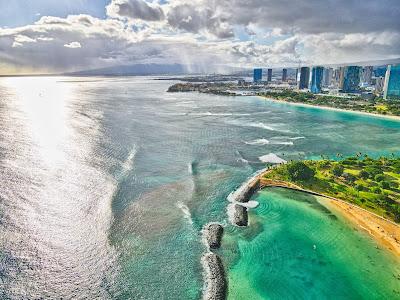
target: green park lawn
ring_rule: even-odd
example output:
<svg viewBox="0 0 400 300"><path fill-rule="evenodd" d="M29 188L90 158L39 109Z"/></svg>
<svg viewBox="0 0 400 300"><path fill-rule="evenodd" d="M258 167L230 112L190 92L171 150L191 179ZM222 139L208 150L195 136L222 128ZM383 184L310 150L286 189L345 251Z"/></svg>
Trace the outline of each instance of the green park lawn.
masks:
<svg viewBox="0 0 400 300"><path fill-rule="evenodd" d="M393 156L389 158L382 157L378 159L373 159L367 156L359 156L350 157L337 161L325 159L316 161L298 161L278 166L264 176L268 179L281 180L291 182L304 188L350 202L373 212L400 223L400 159Z"/></svg>

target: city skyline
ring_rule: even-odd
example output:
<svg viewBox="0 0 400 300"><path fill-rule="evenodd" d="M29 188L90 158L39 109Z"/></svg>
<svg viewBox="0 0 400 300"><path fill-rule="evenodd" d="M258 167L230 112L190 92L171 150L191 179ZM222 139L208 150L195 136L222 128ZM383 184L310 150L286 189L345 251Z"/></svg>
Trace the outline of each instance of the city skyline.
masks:
<svg viewBox="0 0 400 300"><path fill-rule="evenodd" d="M22 0L8 2L0 0L0 74L21 74L62 73L123 65L146 64L182 64L187 72L222 72L234 68L251 68L255 65L268 67L305 65L334 64L400 58L400 33L399 8L395 0L385 0L378 5L373 1L364 1L361 6L359 1L294 1L287 5L281 1L266 1L250 0L245 6L239 1L222 1L198 0L189 2L185 0L157 1L131 0L72 1L63 0L59 1L39 0L28 3Z"/></svg>

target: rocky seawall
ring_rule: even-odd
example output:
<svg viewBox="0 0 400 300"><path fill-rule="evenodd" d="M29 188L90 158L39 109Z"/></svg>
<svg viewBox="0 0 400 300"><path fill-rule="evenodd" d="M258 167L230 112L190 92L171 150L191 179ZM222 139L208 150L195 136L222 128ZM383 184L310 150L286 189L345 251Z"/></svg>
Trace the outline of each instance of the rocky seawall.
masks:
<svg viewBox="0 0 400 300"><path fill-rule="evenodd" d="M237 226L248 226L248 208L252 206L246 205L250 199L257 191L263 187L260 177L265 173L267 169L262 169L256 173L243 184L236 190L230 194L227 198L229 202L231 202L228 206L228 215L231 223Z"/></svg>
<svg viewBox="0 0 400 300"><path fill-rule="evenodd" d="M215 253L208 251L202 258L202 262L205 274L205 288L204 292L203 299L208 300L223 300L226 298L227 290L227 282L224 269L221 258ZM215 250L221 247L221 241L223 234L223 225L216 223L210 223L205 225L203 229L203 238L209 250Z"/></svg>
<svg viewBox="0 0 400 300"><path fill-rule="evenodd" d="M206 285L205 292L203 298L205 300L222 300L226 299L227 289L227 283L224 268L221 260L219 256L215 253L209 252L203 256L202 260L204 269L206 274L206 279L205 283Z"/></svg>
<svg viewBox="0 0 400 300"><path fill-rule="evenodd" d="M203 230L203 234L206 242L210 250L211 249L216 249L220 248L221 244L221 241L223 233L223 226L217 223L208 223Z"/></svg>
<svg viewBox="0 0 400 300"><path fill-rule="evenodd" d="M238 226L247 226L248 224L248 214L247 207L237 204L233 204L233 210L231 220L232 223Z"/></svg>

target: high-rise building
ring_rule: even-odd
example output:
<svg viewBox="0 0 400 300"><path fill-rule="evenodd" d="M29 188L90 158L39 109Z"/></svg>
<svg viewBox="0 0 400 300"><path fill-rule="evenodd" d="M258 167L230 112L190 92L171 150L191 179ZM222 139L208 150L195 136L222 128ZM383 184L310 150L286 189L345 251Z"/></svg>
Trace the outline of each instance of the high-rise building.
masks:
<svg viewBox="0 0 400 300"><path fill-rule="evenodd" d="M255 68L253 72L253 80L256 84L257 83L262 81L262 69L260 68Z"/></svg>
<svg viewBox="0 0 400 300"><path fill-rule="evenodd" d="M311 85L310 89L312 93L319 93L321 92L324 69L323 67L318 66L312 68L311 81Z"/></svg>
<svg viewBox="0 0 400 300"><path fill-rule="evenodd" d="M299 73L300 71L300 76L298 84L298 89L304 89L308 88L310 75L310 68L308 67L301 67Z"/></svg>
<svg viewBox="0 0 400 300"><path fill-rule="evenodd" d="M323 86L327 87L331 85L333 76L333 69L331 68L324 68L323 79Z"/></svg>
<svg viewBox="0 0 400 300"><path fill-rule="evenodd" d="M346 66L344 70L342 91L346 93L353 93L359 91L360 77L360 75L361 67L357 66Z"/></svg>
<svg viewBox="0 0 400 300"><path fill-rule="evenodd" d="M362 73L362 83L365 84L370 85L372 84L373 66L367 66L363 68Z"/></svg>
<svg viewBox="0 0 400 300"><path fill-rule="evenodd" d="M343 88L344 83L345 71L346 67L339 67L337 70L337 82L339 90L342 90Z"/></svg>
<svg viewBox="0 0 400 300"><path fill-rule="evenodd" d="M268 69L267 72L267 81L270 82L272 81L272 69Z"/></svg>
<svg viewBox="0 0 400 300"><path fill-rule="evenodd" d="M341 70L340 68L336 68L331 72L333 72L332 76L331 85L336 88L339 88L340 86L340 76Z"/></svg>
<svg viewBox="0 0 400 300"><path fill-rule="evenodd" d="M387 69L385 77L384 90L384 99L400 100L400 64L396 65L389 65Z"/></svg>
<svg viewBox="0 0 400 300"><path fill-rule="evenodd" d="M376 78L375 83L375 91L377 94L381 94L383 91L384 87L385 77L381 76L380 76Z"/></svg>
<svg viewBox="0 0 400 300"><path fill-rule="evenodd" d="M282 71L282 82L288 81L287 80L287 70L285 67Z"/></svg>

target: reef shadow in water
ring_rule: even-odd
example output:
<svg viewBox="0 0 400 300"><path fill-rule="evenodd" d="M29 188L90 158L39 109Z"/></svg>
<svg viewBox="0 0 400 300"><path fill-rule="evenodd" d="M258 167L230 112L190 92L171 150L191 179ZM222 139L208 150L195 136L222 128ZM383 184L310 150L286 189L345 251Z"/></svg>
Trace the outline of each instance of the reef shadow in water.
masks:
<svg viewBox="0 0 400 300"><path fill-rule="evenodd" d="M309 194L306 192L292 190L278 187L269 187L263 190L267 190L266 191L270 190L278 193L289 199L307 204L312 208L327 215L331 220L338 220L337 216L333 214L330 210L320 203L318 201L316 196Z"/></svg>

